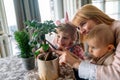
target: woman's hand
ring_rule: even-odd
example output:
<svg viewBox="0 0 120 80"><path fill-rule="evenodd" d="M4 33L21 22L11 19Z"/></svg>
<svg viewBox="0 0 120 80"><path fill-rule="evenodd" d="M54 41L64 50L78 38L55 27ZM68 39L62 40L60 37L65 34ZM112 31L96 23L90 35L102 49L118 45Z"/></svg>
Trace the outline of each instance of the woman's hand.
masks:
<svg viewBox="0 0 120 80"><path fill-rule="evenodd" d="M78 57L69 51L63 48L62 50L55 50L55 54L56 53L61 56L59 58L59 63L62 64L64 63L67 64L73 68L79 69L78 68L81 61Z"/></svg>

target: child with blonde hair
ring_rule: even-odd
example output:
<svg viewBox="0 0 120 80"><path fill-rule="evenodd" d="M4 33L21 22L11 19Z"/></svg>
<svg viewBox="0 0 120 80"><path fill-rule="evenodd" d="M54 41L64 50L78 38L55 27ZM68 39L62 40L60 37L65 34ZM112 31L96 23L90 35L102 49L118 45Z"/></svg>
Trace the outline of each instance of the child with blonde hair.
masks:
<svg viewBox="0 0 120 80"><path fill-rule="evenodd" d="M60 48L64 48L68 50L77 56L74 57L79 57L77 58L84 60L84 59L83 49L77 42L76 36L79 36L77 34L77 30L74 25L73 25L70 23L63 23L59 24L59 25L56 29L56 37L54 42L56 47L57 46L60 50ZM76 80L81 80L78 76L78 71L74 69L73 68Z"/></svg>
<svg viewBox="0 0 120 80"><path fill-rule="evenodd" d="M56 29L56 37L54 41L56 47L57 45L58 48L62 48L60 47L64 48L63 47L68 50L72 52L78 57L83 60L84 59L83 55L83 51L82 47L78 44L77 43L77 39L76 38L77 34L77 30L74 25L73 25L70 23L61 23Z"/></svg>

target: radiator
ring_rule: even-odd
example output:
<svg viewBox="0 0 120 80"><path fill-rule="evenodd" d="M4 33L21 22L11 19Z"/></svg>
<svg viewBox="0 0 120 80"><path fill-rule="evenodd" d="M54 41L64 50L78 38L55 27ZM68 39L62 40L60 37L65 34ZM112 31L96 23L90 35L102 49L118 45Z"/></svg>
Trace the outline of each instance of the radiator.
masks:
<svg viewBox="0 0 120 80"><path fill-rule="evenodd" d="M0 36L0 57L3 57L1 58L6 57L12 55L12 52L11 54L12 50L11 47L13 46L11 45L10 44L10 39L7 34L4 34Z"/></svg>

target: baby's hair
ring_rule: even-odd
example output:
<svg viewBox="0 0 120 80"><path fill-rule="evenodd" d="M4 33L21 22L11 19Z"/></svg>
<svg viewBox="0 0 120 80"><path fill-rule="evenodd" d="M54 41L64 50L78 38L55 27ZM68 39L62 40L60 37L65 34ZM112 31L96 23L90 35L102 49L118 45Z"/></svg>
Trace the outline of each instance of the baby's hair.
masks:
<svg viewBox="0 0 120 80"><path fill-rule="evenodd" d="M100 44L105 45L114 44L114 35L111 29L109 28L111 27L105 24L100 24L95 26L94 27L91 31L90 31L86 37L86 40L93 39L93 38L97 39L97 40Z"/></svg>
<svg viewBox="0 0 120 80"><path fill-rule="evenodd" d="M71 39L76 40L77 29L76 28L74 25L68 22L69 23L61 23L56 29L56 33L62 32L70 34L71 38Z"/></svg>

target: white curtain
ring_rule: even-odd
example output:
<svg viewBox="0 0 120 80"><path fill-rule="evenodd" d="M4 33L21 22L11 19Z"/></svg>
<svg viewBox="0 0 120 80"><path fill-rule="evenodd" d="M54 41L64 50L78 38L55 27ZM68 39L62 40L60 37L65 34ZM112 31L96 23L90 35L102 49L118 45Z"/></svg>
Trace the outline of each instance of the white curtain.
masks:
<svg viewBox="0 0 120 80"><path fill-rule="evenodd" d="M69 12L68 13L70 20L72 19L77 9L86 4L91 3L92 0L63 0L63 4L64 8L63 7L64 13L65 15L65 12Z"/></svg>
<svg viewBox="0 0 120 80"><path fill-rule="evenodd" d="M63 18L64 16L63 3L64 0L53 0L54 6L54 15L55 19L53 20L58 20Z"/></svg>
<svg viewBox="0 0 120 80"><path fill-rule="evenodd" d="M7 25L8 27L7 23L5 11L3 0L0 0L0 22L1 30L0 31L4 31L3 32L8 34L9 33L8 29Z"/></svg>
<svg viewBox="0 0 120 80"><path fill-rule="evenodd" d="M74 14L77 9L77 0L63 0L64 11L64 15L66 11L67 12L70 20L72 19L70 18L72 18Z"/></svg>
<svg viewBox="0 0 120 80"><path fill-rule="evenodd" d="M10 41L10 37L6 34L4 34L0 36L0 57L3 57L1 58L6 57L12 55L13 55L12 52L11 44Z"/></svg>
<svg viewBox="0 0 120 80"><path fill-rule="evenodd" d="M8 34L9 34L8 26L6 18L5 10L3 0L0 0L0 57L6 57L12 55L12 50L11 45L10 38Z"/></svg>

